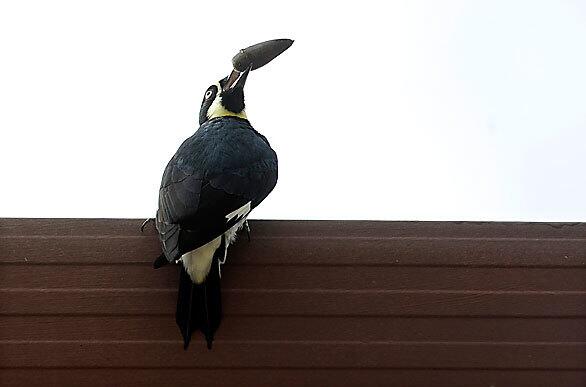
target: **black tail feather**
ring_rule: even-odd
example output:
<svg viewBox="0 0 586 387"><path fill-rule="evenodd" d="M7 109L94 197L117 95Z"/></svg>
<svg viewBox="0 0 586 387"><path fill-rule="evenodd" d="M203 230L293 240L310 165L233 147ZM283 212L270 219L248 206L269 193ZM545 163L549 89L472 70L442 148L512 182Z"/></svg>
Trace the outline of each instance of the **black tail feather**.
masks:
<svg viewBox="0 0 586 387"><path fill-rule="evenodd" d="M197 316L193 316L192 310L193 304L193 299L196 285L192 283L191 279L182 264L180 274L177 305L176 314L176 322L180 329L184 342L184 349L187 349L192 335L192 328L197 326L197 322L192 320L192 316L197 318Z"/></svg>
<svg viewBox="0 0 586 387"><path fill-rule="evenodd" d="M215 332L219 326L222 316L221 293L218 263L219 255L224 253L224 241L217 250L212 261L210 271L205 281L201 284L194 284L182 264L181 269L178 296L176 315L176 322L180 329L184 342L184 349L187 349L190 342L193 331L199 330L204 334L207 344L208 349L212 349L212 344Z"/></svg>

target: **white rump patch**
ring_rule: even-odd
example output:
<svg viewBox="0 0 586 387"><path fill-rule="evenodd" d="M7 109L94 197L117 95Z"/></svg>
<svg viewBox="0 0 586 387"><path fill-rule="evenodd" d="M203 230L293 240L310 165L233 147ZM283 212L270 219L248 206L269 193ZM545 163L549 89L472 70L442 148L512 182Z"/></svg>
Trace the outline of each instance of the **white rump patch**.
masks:
<svg viewBox="0 0 586 387"><path fill-rule="evenodd" d="M193 282L199 284L203 282L209 273L215 251L220 247L222 234L206 244L196 249L182 255L181 260L186 270ZM223 259L218 259L218 268L221 276L221 265L226 262L228 246L236 240L237 233L243 226L251 209L251 201L241 207L229 213L225 217L228 222L235 218L238 219L236 223L224 233L225 241L225 247Z"/></svg>
<svg viewBox="0 0 586 387"><path fill-rule="evenodd" d="M186 270L193 282L199 284L203 282L209 273L214 254L221 244L221 237L217 237L217 238L198 248L182 255L181 259Z"/></svg>

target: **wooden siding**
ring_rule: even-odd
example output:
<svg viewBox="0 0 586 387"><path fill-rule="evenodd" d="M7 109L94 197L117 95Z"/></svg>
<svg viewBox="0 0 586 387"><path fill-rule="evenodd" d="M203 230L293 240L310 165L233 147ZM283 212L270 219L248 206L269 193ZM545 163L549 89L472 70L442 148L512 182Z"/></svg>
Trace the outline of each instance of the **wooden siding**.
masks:
<svg viewBox="0 0 586 387"><path fill-rule="evenodd" d="M231 249L222 280L225 319L217 333L213 351L208 352L200 335L195 335L189 350L184 352L174 318L178 269L173 266L154 271L150 263L161 252L151 224L143 235L139 232L140 220L66 219L0 219L0 386L237 386L549 386L586 386L586 224L431 222L304 221L251 221L252 242L243 238Z"/></svg>

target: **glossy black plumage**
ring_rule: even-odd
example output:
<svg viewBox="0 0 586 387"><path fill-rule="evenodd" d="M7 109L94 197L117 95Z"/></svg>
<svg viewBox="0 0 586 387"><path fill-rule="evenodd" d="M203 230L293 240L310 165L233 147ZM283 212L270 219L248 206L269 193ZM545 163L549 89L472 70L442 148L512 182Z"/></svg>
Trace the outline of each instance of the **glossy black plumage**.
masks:
<svg viewBox="0 0 586 387"><path fill-rule="evenodd" d="M198 248L220 236L221 244L214 253L209 272L202 283L194 283L182 265L179 286L176 319L184 340L184 349L188 347L193 331L200 329L206 338L208 348L211 349L214 334L220 323L222 315L219 260L223 261L226 241L224 233L235 225L241 218L236 217L229 219L227 215L249 203L252 210L273 190L277 180L277 157L264 136L255 131L246 119L229 116L224 116L205 121L196 132L183 143L168 164L163 175L159 195L159 207L156 218L156 225L163 248L163 255L155 260L154 267L160 267L167 261L174 262L184 254Z"/></svg>
<svg viewBox="0 0 586 387"><path fill-rule="evenodd" d="M222 234L232 226L235 220L230 223L226 223L226 215L250 201L253 209L273 190L277 180L277 157L265 137L256 131L247 120L236 117L219 117L205 122L196 132L182 144L165 169L159 194L159 210L157 211L156 224L167 260L175 261L183 254L203 245Z"/></svg>

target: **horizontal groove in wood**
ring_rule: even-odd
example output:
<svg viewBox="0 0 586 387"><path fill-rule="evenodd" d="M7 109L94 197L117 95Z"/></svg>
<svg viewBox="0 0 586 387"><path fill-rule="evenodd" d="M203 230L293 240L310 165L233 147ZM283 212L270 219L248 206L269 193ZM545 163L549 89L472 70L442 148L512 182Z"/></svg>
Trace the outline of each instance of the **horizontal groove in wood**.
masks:
<svg viewBox="0 0 586 387"><path fill-rule="evenodd" d="M361 370L301 369L297 370L267 369L216 370L160 369L24 369L2 370L3 387L27 386L32 387L52 387L94 385L135 387L156 386L193 387L195 379L201 386L216 387L230 385L265 387L329 386L335 381L335 386L346 387L372 387L376 386L399 387L428 387L433 380L433 386L468 387L507 386L524 387L574 387L583 386L586 381L586 372L576 371L526 370L521 371L509 370L406 370L402 369L382 370Z"/></svg>
<svg viewBox="0 0 586 387"><path fill-rule="evenodd" d="M434 386L468 387L506 386L525 387L574 387L583 386L586 381L586 372L575 371L527 370L520 371L484 370L405 370L401 369L383 370L333 370L329 369L311 370L304 369L296 370L255 369L244 370L209 370L201 369L195 370L177 369L173 370L157 369L129 369L125 370L115 369L37 369L33 370L2 370L3 387L29 386L34 387L61 387L65 385L123 385L127 387L159 386L192 387L196 379L199 385L213 387L231 385L262 387L330 386L334 380L336 386L345 387L361 386L366 387L385 386L390 387L429 387L432 380Z"/></svg>
<svg viewBox="0 0 586 387"><path fill-rule="evenodd" d="M541 268L511 268L505 271L499 268L435 267L326 267L270 266L246 266L227 263L222 269L222 288L227 289L233 288L250 289L292 289L296 288L317 289L417 289L440 290L526 290L530 291L549 290L586 290L586 271L566 268L549 269ZM178 280L178 267L169 267L155 271L150 265L89 266L83 265L60 266L42 265L2 265L0 269L0 288L133 288L152 287L176 289Z"/></svg>
<svg viewBox="0 0 586 387"><path fill-rule="evenodd" d="M82 263L91 262L103 263L132 262L151 263L161 252L158 240L154 236L148 237L141 237L129 236L112 238L108 236L104 236L92 238L75 236L66 238L58 237L28 238L6 237L0 239L0 261L22 263L78 262Z"/></svg>
<svg viewBox="0 0 586 387"><path fill-rule="evenodd" d="M181 342L166 343L0 343L0 351L3 355L2 367L114 367L122 365L126 367L146 367L163 368L167 366L193 368L219 367L223 366L253 368L257 367L352 368L399 368L403 367L442 368L452 367L461 368L484 368L559 369L586 370L586 343L548 345L538 344L431 343L425 344L402 343L398 344L380 343L327 344L315 343L216 343L211 353L204 345L195 345L183 352Z"/></svg>
<svg viewBox="0 0 586 387"><path fill-rule="evenodd" d="M327 316L331 315L380 316L406 315L477 316L509 316L586 317L586 298L583 293L515 293L435 291L327 291L293 290L225 290L223 294L225 315L310 315ZM129 289L79 290L10 290L0 290L0 314L64 314L69 315L93 313L114 314L174 314L176 293L172 290Z"/></svg>
<svg viewBox="0 0 586 387"><path fill-rule="evenodd" d="M535 240L445 239L441 238L433 239L420 238L412 239L310 239L296 240L281 238L256 240L249 243L241 240L229 252L230 261L236 263L250 263L258 265L283 264L347 264L360 265L375 264L398 265L465 265L586 267L586 239L580 240ZM159 243L154 236L150 238L143 237L91 238L80 237L62 238L49 237L43 238L28 238L4 237L0 246L0 262L7 263L122 263L141 263L150 264L160 253Z"/></svg>
<svg viewBox="0 0 586 387"><path fill-rule="evenodd" d="M140 226L142 221L138 219L118 219L58 218L2 218L0 221L0 235L12 236L25 235L35 236L40 235L47 236L56 235L54 236L64 235L69 236L84 235L135 235L140 234ZM155 230L150 230L151 234Z"/></svg>
<svg viewBox="0 0 586 387"><path fill-rule="evenodd" d="M253 238L257 234L261 235L281 237L326 236L393 236L480 237L510 237L543 238L570 237L583 238L586 234L586 223L489 222L465 222L447 221L443 222L425 221L349 221L257 220L250 220ZM143 219L21 219L0 218L0 235L137 235ZM154 228L151 222L145 230L144 235L154 235Z"/></svg>
<svg viewBox="0 0 586 387"><path fill-rule="evenodd" d="M513 342L575 342L586 341L586 319L499 319L449 318L435 319L414 317L406 318L380 317L367 318L359 317L260 317L226 316L216 336L217 340L252 340L277 341L281 340L340 341L396 341ZM111 316L105 317L65 316L5 316L0 321L0 340L178 340L175 322L170 316ZM193 342L200 342L202 338L196 337Z"/></svg>

